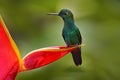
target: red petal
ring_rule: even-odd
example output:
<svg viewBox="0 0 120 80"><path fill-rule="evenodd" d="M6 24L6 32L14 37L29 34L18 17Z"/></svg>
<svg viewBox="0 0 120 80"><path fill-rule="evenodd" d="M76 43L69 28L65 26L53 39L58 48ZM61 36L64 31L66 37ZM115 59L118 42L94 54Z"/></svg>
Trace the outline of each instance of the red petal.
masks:
<svg viewBox="0 0 120 80"><path fill-rule="evenodd" d="M19 59L18 54L19 56L19 51L18 51L16 46L7 29L0 15L0 80L14 80L19 68L20 62L19 64Z"/></svg>
<svg viewBox="0 0 120 80"><path fill-rule="evenodd" d="M49 47L36 50L31 52L23 58L23 62L25 69L23 70L29 70L37 68L48 64L55 61L60 58L64 56L66 54L75 49L77 47L66 47L60 46L56 46L54 47Z"/></svg>

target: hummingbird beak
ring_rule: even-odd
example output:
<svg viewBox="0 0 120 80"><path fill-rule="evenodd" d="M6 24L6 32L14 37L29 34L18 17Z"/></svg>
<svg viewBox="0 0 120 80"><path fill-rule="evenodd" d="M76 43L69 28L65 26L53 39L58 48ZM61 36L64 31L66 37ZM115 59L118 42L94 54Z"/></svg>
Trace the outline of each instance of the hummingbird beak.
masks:
<svg viewBox="0 0 120 80"><path fill-rule="evenodd" d="M52 15L59 16L59 14L57 13L48 13L48 15Z"/></svg>

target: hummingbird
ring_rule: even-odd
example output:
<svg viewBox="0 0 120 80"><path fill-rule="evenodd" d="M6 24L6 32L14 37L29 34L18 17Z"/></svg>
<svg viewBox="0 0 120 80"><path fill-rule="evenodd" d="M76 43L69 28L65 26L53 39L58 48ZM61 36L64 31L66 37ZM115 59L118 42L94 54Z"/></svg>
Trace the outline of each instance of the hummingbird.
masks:
<svg viewBox="0 0 120 80"><path fill-rule="evenodd" d="M80 32L78 28L75 24L74 17L71 11L67 9L62 9L62 11L61 9L59 13L50 13L47 15L55 15L59 16L63 19L64 23L64 26L62 31L62 35L65 42L68 47L76 45L78 45L82 44L82 37ZM76 66L83 64L82 63L81 48L77 47L79 48L77 48L71 52L72 54L73 60Z"/></svg>

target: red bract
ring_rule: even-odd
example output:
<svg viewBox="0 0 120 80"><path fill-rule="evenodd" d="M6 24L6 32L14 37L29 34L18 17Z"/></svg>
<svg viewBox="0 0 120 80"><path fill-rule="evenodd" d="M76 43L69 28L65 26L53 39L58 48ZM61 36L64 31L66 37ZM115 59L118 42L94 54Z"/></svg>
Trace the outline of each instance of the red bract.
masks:
<svg viewBox="0 0 120 80"><path fill-rule="evenodd" d="M0 80L14 80L15 77L19 70L20 64L22 60L20 60L19 52L16 46L9 33L3 22L2 18L0 16L0 68L1 66L0 71Z"/></svg>
<svg viewBox="0 0 120 80"><path fill-rule="evenodd" d="M26 69L27 70L34 69L45 65L55 61L60 58L64 56L64 55L68 53L74 49L75 49L75 47L69 48L60 46L57 46L53 47L49 47L36 50L31 52L23 58L23 63Z"/></svg>
<svg viewBox="0 0 120 80"><path fill-rule="evenodd" d="M39 67L44 66L52 62L53 62L62 57L66 54L70 52L75 49L76 49L76 46L70 47L60 46L56 46L44 48L39 49L32 51L26 55L23 59L20 56L20 54L18 49L14 41L11 37L0 15L0 80L15 80L16 75L20 72L23 71L34 69Z"/></svg>

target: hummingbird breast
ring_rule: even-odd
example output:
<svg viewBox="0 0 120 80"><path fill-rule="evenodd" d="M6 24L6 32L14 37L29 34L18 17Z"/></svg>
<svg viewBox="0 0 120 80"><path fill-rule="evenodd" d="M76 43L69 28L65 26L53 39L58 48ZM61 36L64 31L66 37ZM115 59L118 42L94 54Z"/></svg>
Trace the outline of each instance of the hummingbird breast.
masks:
<svg viewBox="0 0 120 80"><path fill-rule="evenodd" d="M64 28L63 30L63 34L62 34L65 41L67 45L75 45L80 43L78 42L80 42L78 37L77 34L76 29Z"/></svg>

